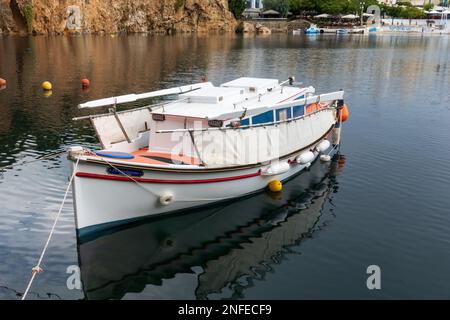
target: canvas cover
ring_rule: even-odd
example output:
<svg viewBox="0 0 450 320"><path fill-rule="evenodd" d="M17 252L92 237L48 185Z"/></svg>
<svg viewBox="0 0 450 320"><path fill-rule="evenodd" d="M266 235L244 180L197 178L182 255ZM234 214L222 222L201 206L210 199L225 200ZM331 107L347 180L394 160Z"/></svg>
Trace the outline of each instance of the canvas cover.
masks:
<svg viewBox="0 0 450 320"><path fill-rule="evenodd" d="M171 139L179 143L174 145L172 153L176 154L181 153L188 154L199 157L205 166L212 167L234 166L261 163L273 160L300 150L312 144L323 136L335 124L335 109L328 108L304 117L294 120L271 125L236 129L217 129L176 132L171 133Z"/></svg>

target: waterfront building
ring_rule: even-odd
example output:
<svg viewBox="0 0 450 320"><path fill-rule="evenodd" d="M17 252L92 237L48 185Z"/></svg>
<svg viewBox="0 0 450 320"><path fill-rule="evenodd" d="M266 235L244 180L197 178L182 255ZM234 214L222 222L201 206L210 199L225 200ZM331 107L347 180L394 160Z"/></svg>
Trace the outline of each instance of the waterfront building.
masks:
<svg viewBox="0 0 450 320"><path fill-rule="evenodd" d="M250 9L262 9L263 7L263 0L247 0L247 8Z"/></svg>

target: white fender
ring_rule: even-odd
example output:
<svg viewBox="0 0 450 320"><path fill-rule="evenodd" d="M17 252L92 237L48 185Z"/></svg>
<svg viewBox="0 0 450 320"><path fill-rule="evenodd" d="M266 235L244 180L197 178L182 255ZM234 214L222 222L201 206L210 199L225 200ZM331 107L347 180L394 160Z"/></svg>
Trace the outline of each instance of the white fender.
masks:
<svg viewBox="0 0 450 320"><path fill-rule="evenodd" d="M319 152L325 152L331 145L330 141L329 141L325 139L326 140L324 140L316 146L316 150Z"/></svg>
<svg viewBox="0 0 450 320"><path fill-rule="evenodd" d="M281 174L286 172L289 171L290 167L289 163L285 162L278 162L272 164L268 167L262 170L261 175L266 176Z"/></svg>
<svg viewBox="0 0 450 320"><path fill-rule="evenodd" d="M315 157L314 153L310 151L308 151L299 155L296 159L297 163L304 165L309 163L313 161Z"/></svg>
<svg viewBox="0 0 450 320"><path fill-rule="evenodd" d="M160 204L166 206L172 203L174 199L173 195L169 194L164 194L159 197L159 200Z"/></svg>

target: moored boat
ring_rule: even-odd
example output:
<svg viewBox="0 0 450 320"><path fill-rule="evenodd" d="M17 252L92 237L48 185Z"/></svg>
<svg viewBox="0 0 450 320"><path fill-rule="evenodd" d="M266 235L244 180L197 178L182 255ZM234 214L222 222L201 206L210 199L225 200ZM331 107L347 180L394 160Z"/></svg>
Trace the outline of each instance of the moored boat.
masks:
<svg viewBox="0 0 450 320"><path fill-rule="evenodd" d="M284 181L306 169L320 154L329 150L332 141L334 148L339 144L341 123L347 115L343 91L339 91L317 95L313 87L302 87L295 83L293 77L280 83L277 79L241 78L216 86L207 82L141 94L134 94L82 103L79 108L89 108L113 105L109 113L78 118L91 120L103 149L95 152L81 146L71 147L68 153L73 165L73 188L77 230L80 238L94 232L154 215L178 212L240 197L261 191L272 181ZM175 99L137 109L117 111L115 106L122 103L175 94Z"/></svg>
<svg viewBox="0 0 450 320"><path fill-rule="evenodd" d="M321 30L315 25L311 25L310 27L305 30L305 34L317 34L321 33Z"/></svg>

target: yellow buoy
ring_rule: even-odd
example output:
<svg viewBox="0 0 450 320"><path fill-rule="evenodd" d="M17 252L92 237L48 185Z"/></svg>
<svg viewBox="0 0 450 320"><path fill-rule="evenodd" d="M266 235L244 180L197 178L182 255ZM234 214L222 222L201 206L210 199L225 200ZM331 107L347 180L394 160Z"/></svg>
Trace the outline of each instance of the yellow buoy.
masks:
<svg viewBox="0 0 450 320"><path fill-rule="evenodd" d="M48 81L46 81L42 83L42 88L47 91L52 90L52 84Z"/></svg>
<svg viewBox="0 0 450 320"><path fill-rule="evenodd" d="M279 192L281 191L283 187L281 182L278 180L272 180L268 185L270 191L275 192Z"/></svg>

